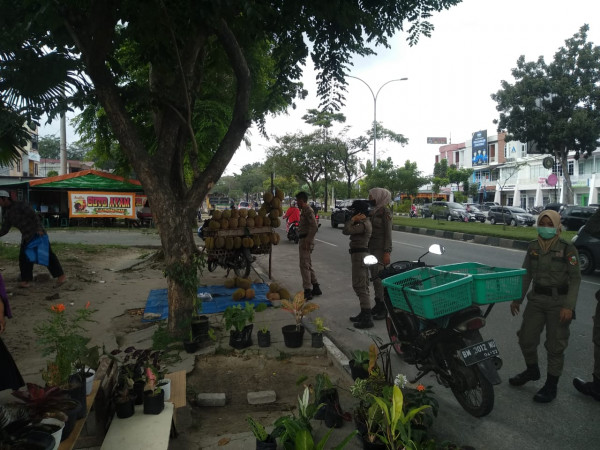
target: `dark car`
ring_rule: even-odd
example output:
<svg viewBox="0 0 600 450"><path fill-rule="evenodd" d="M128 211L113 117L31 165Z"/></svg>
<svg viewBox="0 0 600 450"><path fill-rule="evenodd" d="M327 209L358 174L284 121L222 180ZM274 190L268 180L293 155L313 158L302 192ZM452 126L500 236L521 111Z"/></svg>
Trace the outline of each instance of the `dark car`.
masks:
<svg viewBox="0 0 600 450"><path fill-rule="evenodd" d="M570 205L564 207L560 210L561 222L563 230L579 230L597 210L598 208Z"/></svg>
<svg viewBox="0 0 600 450"><path fill-rule="evenodd" d="M577 235L573 237L572 242L578 250L580 269L583 274L590 274L594 272L600 263L600 239L597 237L585 231L586 226L579 230Z"/></svg>
<svg viewBox="0 0 600 450"><path fill-rule="evenodd" d="M349 209L352 204L355 200L362 200L369 201L366 199L348 199L336 202L336 208L332 211L331 216L331 225L333 228L337 228L339 224L343 224L351 218L352 214Z"/></svg>
<svg viewBox="0 0 600 450"><path fill-rule="evenodd" d="M501 206L496 202L484 202L478 205L477 205L480 210L484 212L489 211L490 208L494 206Z"/></svg>
<svg viewBox="0 0 600 450"><path fill-rule="evenodd" d="M522 225L533 226L535 222L535 217L520 207L508 206L492 206L488 212L488 219L492 225L497 223L502 224L507 224L513 226Z"/></svg>
<svg viewBox="0 0 600 450"><path fill-rule="evenodd" d="M568 205L564 203L547 203L549 204L545 205L544 210L553 210L559 212L564 207Z"/></svg>
<svg viewBox="0 0 600 450"><path fill-rule="evenodd" d="M440 201L436 201L431 204L430 211L431 209L431 215L433 219L445 219L449 221L457 220L458 221L467 221L471 219L465 208L462 204L454 202Z"/></svg>

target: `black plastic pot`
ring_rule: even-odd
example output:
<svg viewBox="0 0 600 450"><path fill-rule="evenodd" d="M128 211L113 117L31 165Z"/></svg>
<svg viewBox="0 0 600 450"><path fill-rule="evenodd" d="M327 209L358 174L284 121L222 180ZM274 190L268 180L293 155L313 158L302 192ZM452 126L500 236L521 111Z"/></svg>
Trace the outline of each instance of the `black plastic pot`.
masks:
<svg viewBox="0 0 600 450"><path fill-rule="evenodd" d="M354 381L358 378L365 379L367 379L369 376L368 370L361 365L355 363L355 360L351 360L350 359L349 364L351 371L351 375Z"/></svg>
<svg viewBox="0 0 600 450"><path fill-rule="evenodd" d="M256 450L276 450L277 448L277 443L275 439L270 435L268 435L267 440L263 441L256 440Z"/></svg>
<svg viewBox="0 0 600 450"><path fill-rule="evenodd" d="M74 428L77 421L81 413L81 409L86 409L79 401L74 400L70 400L72 408L68 408L61 410L69 417L66 423L62 433L61 442L68 438Z"/></svg>
<svg viewBox="0 0 600 450"><path fill-rule="evenodd" d="M124 419L132 416L135 411L135 407L134 400L135 399L131 398L127 401L121 402L115 402L115 411L118 418Z"/></svg>
<svg viewBox="0 0 600 450"><path fill-rule="evenodd" d="M271 344L271 336L270 331L262 332L264 331L259 330L257 333L257 339L259 348L260 347L269 347Z"/></svg>
<svg viewBox="0 0 600 450"><path fill-rule="evenodd" d="M301 324L298 328L296 325L287 325L282 327L282 331L284 339L284 343L286 347L291 348L297 348L302 346L305 328Z"/></svg>
<svg viewBox="0 0 600 450"><path fill-rule="evenodd" d="M86 416L87 411L86 402L86 390L85 377L84 379L80 373L74 373L69 378L69 387L68 392L70 398L79 402L85 406L79 412L78 420Z"/></svg>
<svg viewBox="0 0 600 450"><path fill-rule="evenodd" d="M244 327L241 331L233 330L230 331L230 336L229 345L234 348L240 350L248 347L253 344L252 339L252 334L253 324L249 324Z"/></svg>
<svg viewBox="0 0 600 450"><path fill-rule="evenodd" d="M209 319L207 315L202 315L193 318L191 324L192 336L194 341L199 342L203 342L209 339Z"/></svg>
<svg viewBox="0 0 600 450"><path fill-rule="evenodd" d="M312 344L312 348L322 348L324 344L323 343L323 334L321 333L312 333L311 338Z"/></svg>
<svg viewBox="0 0 600 450"><path fill-rule="evenodd" d="M183 345L186 352L192 354L190 353L194 353L198 350L199 346L199 343L195 341L191 341L187 340L188 341L183 341Z"/></svg>
<svg viewBox="0 0 600 450"><path fill-rule="evenodd" d="M160 392L156 394L149 390L144 392L143 411L144 414L160 414L164 408L164 391L160 390Z"/></svg>
<svg viewBox="0 0 600 450"><path fill-rule="evenodd" d="M134 382L133 388L133 392L135 396L134 401L135 405L139 405L143 404L144 394L145 381L141 380L139 380Z"/></svg>

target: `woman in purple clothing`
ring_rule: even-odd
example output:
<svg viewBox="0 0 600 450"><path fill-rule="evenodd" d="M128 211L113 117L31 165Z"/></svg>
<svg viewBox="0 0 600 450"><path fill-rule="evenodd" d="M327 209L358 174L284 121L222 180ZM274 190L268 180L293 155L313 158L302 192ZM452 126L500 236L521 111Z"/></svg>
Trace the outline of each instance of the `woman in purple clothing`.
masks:
<svg viewBox="0 0 600 450"><path fill-rule="evenodd" d="M23 379L10 353L0 337L0 391L11 388L9 389L17 390L25 384ZM2 276L0 274L0 334L2 334L6 327L6 318L11 318L12 316Z"/></svg>

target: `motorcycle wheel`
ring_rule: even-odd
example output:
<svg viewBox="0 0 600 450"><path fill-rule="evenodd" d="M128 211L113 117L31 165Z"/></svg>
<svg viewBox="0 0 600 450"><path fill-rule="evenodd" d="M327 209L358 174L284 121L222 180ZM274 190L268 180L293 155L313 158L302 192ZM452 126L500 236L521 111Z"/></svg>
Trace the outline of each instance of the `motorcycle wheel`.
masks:
<svg viewBox="0 0 600 450"><path fill-rule="evenodd" d="M395 329L393 326L392 321L390 316L386 316L386 326L388 334L394 350L398 355L402 356L403 354L401 347L401 343L398 337Z"/></svg>
<svg viewBox="0 0 600 450"><path fill-rule="evenodd" d="M236 253L233 257L233 263L234 273L239 277L243 278L247 278L250 274L251 268L251 264L249 260L245 257L244 253L240 251Z"/></svg>
<svg viewBox="0 0 600 450"><path fill-rule="evenodd" d="M494 404L494 392L492 384L487 380L479 370L477 365L467 366L458 358L457 353L458 350L467 346L464 342L460 342L447 356L453 381L450 384L451 391L464 410L475 417L484 417L492 411Z"/></svg>
<svg viewBox="0 0 600 450"><path fill-rule="evenodd" d="M210 272L214 272L216 269L218 265L216 260L209 260L207 263L207 267L209 271Z"/></svg>

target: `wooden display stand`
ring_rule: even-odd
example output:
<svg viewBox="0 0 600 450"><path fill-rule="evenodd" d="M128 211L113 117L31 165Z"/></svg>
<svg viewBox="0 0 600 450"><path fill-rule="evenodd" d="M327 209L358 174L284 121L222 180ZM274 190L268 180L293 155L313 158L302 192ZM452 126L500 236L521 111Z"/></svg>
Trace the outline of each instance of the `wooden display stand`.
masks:
<svg viewBox="0 0 600 450"><path fill-rule="evenodd" d="M100 386L100 380L95 379L93 383L93 387L91 393L86 398L86 416L76 422L75 426L68 438L61 442L58 448L60 450L68 450L73 449L76 442L85 424L91 409L92 405L93 405Z"/></svg>

